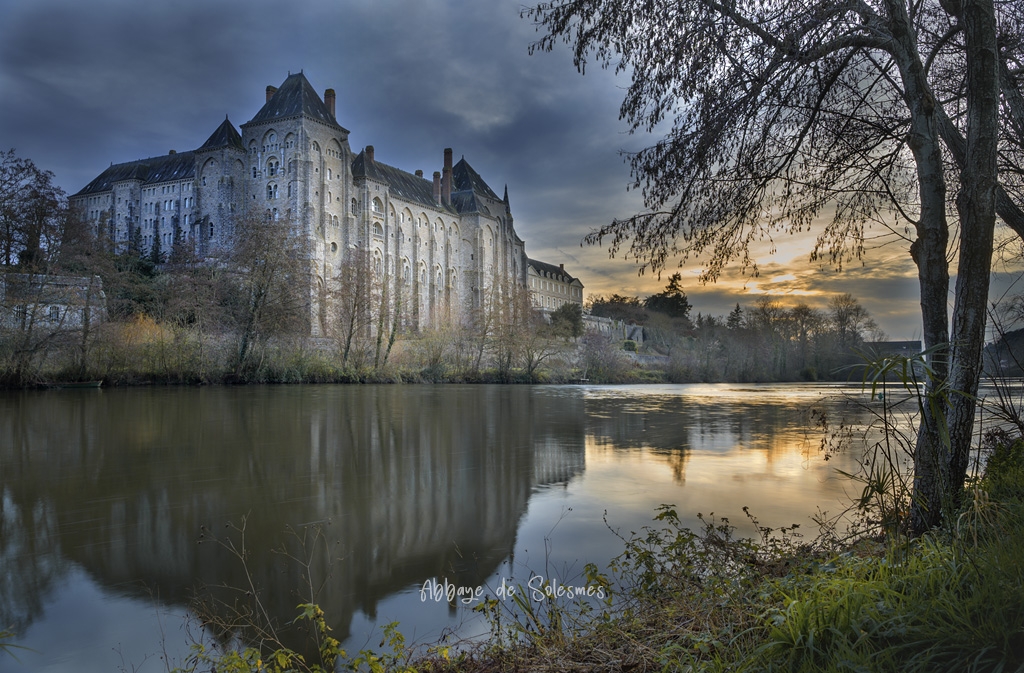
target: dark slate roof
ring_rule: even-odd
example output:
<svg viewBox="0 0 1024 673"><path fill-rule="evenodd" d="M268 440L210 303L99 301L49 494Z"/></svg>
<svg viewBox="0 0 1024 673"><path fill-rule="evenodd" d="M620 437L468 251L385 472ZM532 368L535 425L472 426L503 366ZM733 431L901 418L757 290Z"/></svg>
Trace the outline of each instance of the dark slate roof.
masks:
<svg viewBox="0 0 1024 673"><path fill-rule="evenodd" d="M290 74L281 86L249 122L242 126L299 116L304 116L315 119L348 133L348 131L340 127L326 105L301 72L297 74Z"/></svg>
<svg viewBox="0 0 1024 673"><path fill-rule="evenodd" d="M482 212L474 191L461 191L453 193L451 197L452 206L460 213L467 213Z"/></svg>
<svg viewBox="0 0 1024 673"><path fill-rule="evenodd" d="M434 208L439 208L451 211L454 209L435 202L433 195L433 182L389 165L376 161L367 161L365 151L361 151L354 159L352 165L353 178L366 178L373 179L388 185L392 196L400 199Z"/></svg>
<svg viewBox="0 0 1024 673"><path fill-rule="evenodd" d="M193 179L195 170L194 153L189 151L112 165L108 168L76 194L73 196L77 196L110 191L115 182L127 180L140 180L144 185L176 180Z"/></svg>
<svg viewBox="0 0 1024 673"><path fill-rule="evenodd" d="M453 177L453 192L471 191L497 201L501 200L491 189L482 178L468 163L463 156L458 163L454 165L452 173Z"/></svg>
<svg viewBox="0 0 1024 673"><path fill-rule="evenodd" d="M536 260L528 258L527 263L539 272L546 273L548 277L560 278L562 282L571 283L578 279L565 272L561 267Z"/></svg>
<svg viewBox="0 0 1024 673"><path fill-rule="evenodd" d="M241 136L237 130L226 116L224 121L214 132L198 150L218 149L224 147L233 147L244 151L244 147Z"/></svg>

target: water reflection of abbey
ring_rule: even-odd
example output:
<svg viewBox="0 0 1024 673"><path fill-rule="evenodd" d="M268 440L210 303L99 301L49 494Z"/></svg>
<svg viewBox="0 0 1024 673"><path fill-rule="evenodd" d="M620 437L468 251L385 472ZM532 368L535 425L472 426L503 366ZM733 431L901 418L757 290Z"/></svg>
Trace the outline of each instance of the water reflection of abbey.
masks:
<svg viewBox="0 0 1024 673"><path fill-rule="evenodd" d="M152 592L171 602L185 603L196 584L244 586L243 567L214 544L197 544L202 525L221 539L232 532L224 524L245 519L249 566L281 622L293 617L305 570L271 549L283 545L301 554L297 539L305 537L312 575L327 582L318 599L338 634L346 635L356 609L373 616L381 598L436 576L476 585L493 573L514 548L517 527L533 487L569 480L584 470L583 402L571 397L539 402L526 387L363 386L359 387L224 389L24 393L0 397L0 413L11 421L0 429L0 623L24 626L35 617L69 561L81 565L98 584ZM315 549L310 543L316 530L324 533Z"/></svg>

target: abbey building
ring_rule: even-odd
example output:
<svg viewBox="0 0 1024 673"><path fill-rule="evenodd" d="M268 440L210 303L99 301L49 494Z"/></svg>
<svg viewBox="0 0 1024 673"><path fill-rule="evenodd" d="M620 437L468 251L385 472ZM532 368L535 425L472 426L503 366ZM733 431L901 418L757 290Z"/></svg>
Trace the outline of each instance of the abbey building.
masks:
<svg viewBox="0 0 1024 673"><path fill-rule="evenodd" d="M255 213L272 220L286 220L304 240L309 259L310 334L329 334L332 312L332 288L355 251L362 251L368 273L394 286L391 296L408 296L404 324L412 330L454 321L485 302L492 289L513 284L524 288L537 269L527 259L523 240L515 232L507 191L500 198L464 158L453 164L452 149L444 149L442 168L426 178L421 171L411 173L377 161L371 145L354 155L346 131L335 118L335 91L328 88L321 99L303 74L290 74L279 88L267 87L264 106L239 130L226 118L199 149L112 165L70 199L96 227L120 248L169 251L175 243L185 242L202 258L215 259L232 250L235 218Z"/></svg>

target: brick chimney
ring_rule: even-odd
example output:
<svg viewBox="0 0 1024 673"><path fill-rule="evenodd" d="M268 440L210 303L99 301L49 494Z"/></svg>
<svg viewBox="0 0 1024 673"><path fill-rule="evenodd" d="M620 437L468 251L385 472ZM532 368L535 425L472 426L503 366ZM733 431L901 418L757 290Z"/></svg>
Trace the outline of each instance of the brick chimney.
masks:
<svg viewBox="0 0 1024 673"><path fill-rule="evenodd" d="M437 171L433 172L433 196L436 203L441 203L441 173Z"/></svg>
<svg viewBox="0 0 1024 673"><path fill-rule="evenodd" d="M334 88L329 88L325 90L324 97L324 101L332 117L336 116L335 115L335 108L336 96Z"/></svg>
<svg viewBox="0 0 1024 673"><path fill-rule="evenodd" d="M422 178L423 176L423 172L421 169L417 169L415 172L416 177Z"/></svg>
<svg viewBox="0 0 1024 673"><path fill-rule="evenodd" d="M365 147L365 154L366 160L370 163L374 163L375 159L374 158L374 148L371 144Z"/></svg>
<svg viewBox="0 0 1024 673"><path fill-rule="evenodd" d="M276 87L269 85L266 88L266 102L269 102L278 89Z"/></svg>
<svg viewBox="0 0 1024 673"><path fill-rule="evenodd" d="M442 178L442 199L445 204L450 204L451 200L452 184L452 148L444 148L444 164Z"/></svg>

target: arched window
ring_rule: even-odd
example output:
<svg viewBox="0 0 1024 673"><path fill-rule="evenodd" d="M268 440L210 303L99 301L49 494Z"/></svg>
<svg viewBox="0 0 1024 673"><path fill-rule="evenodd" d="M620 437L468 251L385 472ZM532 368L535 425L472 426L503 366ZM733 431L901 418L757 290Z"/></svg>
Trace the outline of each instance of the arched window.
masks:
<svg viewBox="0 0 1024 673"><path fill-rule="evenodd" d="M278 198L278 188L277 184L269 184L267 187L267 199L273 200Z"/></svg>
<svg viewBox="0 0 1024 673"><path fill-rule="evenodd" d="M374 270L377 275L381 275L382 271L382 260L379 252L375 254L374 263Z"/></svg>
<svg viewBox="0 0 1024 673"><path fill-rule="evenodd" d="M372 209L374 213L382 213L383 209L383 205L379 198L375 197L372 202Z"/></svg>
<svg viewBox="0 0 1024 673"><path fill-rule="evenodd" d="M354 215L357 211L357 201L354 197L351 200L351 211Z"/></svg>
<svg viewBox="0 0 1024 673"><path fill-rule="evenodd" d="M373 230L373 235L379 238L383 238L384 234L382 226L378 223L374 223Z"/></svg>
<svg viewBox="0 0 1024 673"><path fill-rule="evenodd" d="M252 169L252 175L253 179L256 179L258 176L258 172L256 167L254 166Z"/></svg>
<svg viewBox="0 0 1024 673"><path fill-rule="evenodd" d="M332 179L333 175L332 176L332 171L329 167L327 172L328 174L327 176L328 180Z"/></svg>

